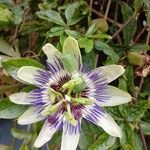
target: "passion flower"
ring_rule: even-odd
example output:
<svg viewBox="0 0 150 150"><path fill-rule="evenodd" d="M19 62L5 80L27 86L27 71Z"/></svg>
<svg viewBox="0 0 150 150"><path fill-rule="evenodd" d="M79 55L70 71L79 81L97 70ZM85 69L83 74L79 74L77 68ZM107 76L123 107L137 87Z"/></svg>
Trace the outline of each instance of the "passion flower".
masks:
<svg viewBox="0 0 150 150"><path fill-rule="evenodd" d="M65 40L64 44L64 48L62 54L51 44L47 44L43 47L43 51L47 56L47 61L46 70L45 70L31 66L24 66L19 69L17 74L19 79L28 83L35 85L38 88L28 93L22 92L10 95L10 100L15 103L25 105L29 105L31 106L23 115L18 118L18 124L25 125L34 123L43 120L45 120L44 124L34 144L35 147L40 147L50 140L55 132L62 129L63 131L62 137L61 150L75 150L77 147L79 141L81 124L83 118L103 128L106 132L112 136L121 137L122 135L120 127L116 124L112 117L101 107L106 106L114 106L129 102L131 100L131 96L127 93L115 87L107 85L109 83L117 78L124 73L124 68L120 65L110 65L97 68L91 71L82 66L82 61L80 51L78 47L78 42L73 38L70 37Z"/></svg>

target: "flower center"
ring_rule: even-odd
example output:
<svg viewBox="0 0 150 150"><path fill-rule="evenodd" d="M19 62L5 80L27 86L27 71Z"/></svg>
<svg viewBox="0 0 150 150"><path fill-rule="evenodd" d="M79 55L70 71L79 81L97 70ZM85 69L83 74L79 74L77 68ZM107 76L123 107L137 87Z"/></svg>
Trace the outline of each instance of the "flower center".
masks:
<svg viewBox="0 0 150 150"><path fill-rule="evenodd" d="M83 105L89 105L93 104L93 100L89 99L85 97L81 97L82 93L83 89L84 91L85 85L83 79L80 77L77 78L73 78L73 79L68 78L65 82L61 80L61 82L57 82L59 83L55 85L51 85L49 89L49 94L51 103L47 106L46 105L45 109L40 113L45 116L50 116L49 118L54 118L52 119L53 120L55 120L54 117L52 116L58 112L61 113L65 116L65 119L69 121L72 125L76 125L77 124L77 120L81 118L82 116L82 108L86 107Z"/></svg>

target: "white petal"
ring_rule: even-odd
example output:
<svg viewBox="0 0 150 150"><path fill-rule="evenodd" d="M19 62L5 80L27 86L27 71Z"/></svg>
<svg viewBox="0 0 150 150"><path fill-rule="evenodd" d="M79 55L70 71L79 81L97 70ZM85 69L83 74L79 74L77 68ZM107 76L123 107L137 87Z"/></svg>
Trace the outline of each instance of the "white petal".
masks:
<svg viewBox="0 0 150 150"><path fill-rule="evenodd" d="M42 108L38 106L34 106L32 107L31 107L22 115L18 118L18 124L23 125L31 124L42 120L46 117L41 116L39 113L40 112Z"/></svg>
<svg viewBox="0 0 150 150"><path fill-rule="evenodd" d="M39 71L46 72L44 70L36 67L30 66L25 66L21 67L18 71L18 75L17 73L19 79L20 79L26 82L31 84L36 85L40 84L36 79L36 78L39 74Z"/></svg>
<svg viewBox="0 0 150 150"><path fill-rule="evenodd" d="M54 57L58 56L57 57L59 58L61 53L52 45L53 44L48 43L42 48L43 51L46 55L50 62L51 61L55 58Z"/></svg>
<svg viewBox="0 0 150 150"><path fill-rule="evenodd" d="M119 137L121 138L122 136L122 132L120 127L119 127L111 116L105 112L104 112L100 118L98 120L96 124L102 128L103 128L103 130L112 136Z"/></svg>
<svg viewBox="0 0 150 150"><path fill-rule="evenodd" d="M93 70L103 71L102 72L104 76L107 80L108 84L109 83L116 79L123 74L125 70L123 66L119 65L109 65L105 66L99 67Z"/></svg>
<svg viewBox="0 0 150 150"><path fill-rule="evenodd" d="M80 136L80 132L73 133L69 133L69 131L65 131L70 129L68 127L66 122L63 126L63 132L61 144L61 150L76 150L79 140ZM74 127L73 125L72 128Z"/></svg>
<svg viewBox="0 0 150 150"><path fill-rule="evenodd" d="M57 128L52 127L50 123L46 120L39 134L39 135L36 140L34 144L34 147L38 148L42 146L51 139L53 135L57 130Z"/></svg>
<svg viewBox="0 0 150 150"><path fill-rule="evenodd" d="M87 120L99 126L105 130L105 132L106 132L112 136L119 137L121 138L122 136L122 132L120 128L116 123L112 117L108 114L107 113L107 112L102 109L102 108L95 104L87 106L83 109L82 113L83 111L83 117Z"/></svg>
<svg viewBox="0 0 150 150"><path fill-rule="evenodd" d="M128 93L113 86L108 86L108 91L111 97L107 101L101 102L97 102L97 104L99 104L101 106L115 106L127 103L131 101L132 99L131 95Z"/></svg>
<svg viewBox="0 0 150 150"><path fill-rule="evenodd" d="M31 104L32 100L32 99L29 98L29 94L25 92L21 92L19 93L11 94L9 97L9 99L13 102L17 104L22 104L26 105Z"/></svg>

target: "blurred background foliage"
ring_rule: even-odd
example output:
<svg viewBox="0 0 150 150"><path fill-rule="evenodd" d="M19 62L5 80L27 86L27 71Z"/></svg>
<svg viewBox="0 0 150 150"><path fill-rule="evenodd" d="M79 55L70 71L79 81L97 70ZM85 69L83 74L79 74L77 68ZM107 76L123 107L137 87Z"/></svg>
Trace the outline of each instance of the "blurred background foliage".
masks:
<svg viewBox="0 0 150 150"><path fill-rule="evenodd" d="M27 108L27 107L14 104L9 101L7 97L9 95L20 90L29 91L35 87L25 86L11 77L13 77L18 80L15 72L22 66L27 65L42 67L37 61L44 63L45 57L41 50L42 46L46 43L49 42L53 44L61 51L64 40L66 37L71 36L78 40L83 58L84 64L91 69L101 65L112 64L120 64L124 66L126 70L124 75L111 84L131 93L133 100L131 103L116 107L111 108L107 108L107 110L115 119L121 127L123 132L123 137L121 140L117 138L109 136L99 128L84 121L82 125L82 129L80 141L78 149L83 150L146 150L150 149L150 78L150 51L150 0L35 0L0 0L0 80L0 94L1 98L0 103L0 123L5 122L1 119L14 119L12 128L10 132L13 136L12 141L12 145L5 145L1 142L0 150L16 149L23 150L35 150L33 143L41 127L41 122L20 130L16 123L16 118L22 114ZM60 148L61 132L55 134L52 140L47 144L46 148L50 150L56 150ZM20 147L16 148L15 143L16 139L22 140Z"/></svg>

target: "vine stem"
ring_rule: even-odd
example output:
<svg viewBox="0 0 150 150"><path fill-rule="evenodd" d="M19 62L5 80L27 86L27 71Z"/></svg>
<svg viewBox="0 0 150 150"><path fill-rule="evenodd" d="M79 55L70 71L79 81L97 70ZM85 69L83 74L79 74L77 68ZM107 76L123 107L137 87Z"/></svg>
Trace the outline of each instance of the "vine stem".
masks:
<svg viewBox="0 0 150 150"><path fill-rule="evenodd" d="M136 15L131 15L133 16L129 17L129 19L116 31L113 35L111 39L107 41L107 43L111 41L113 39L126 27L135 16Z"/></svg>
<svg viewBox="0 0 150 150"><path fill-rule="evenodd" d="M119 3L117 0L116 4L114 18L114 20L117 22L118 11ZM119 35L116 36L116 37L119 44L122 45L122 43L121 39ZM117 29L116 30L117 32Z"/></svg>
<svg viewBox="0 0 150 150"><path fill-rule="evenodd" d="M145 31L146 30L146 26L145 25L143 29L142 27L142 29L136 37L134 41L134 43L137 43L139 40L141 36Z"/></svg>
<svg viewBox="0 0 150 150"><path fill-rule="evenodd" d="M107 7L105 12L104 19L108 19L107 18L109 11L111 3L111 0L108 0Z"/></svg>
<svg viewBox="0 0 150 150"><path fill-rule="evenodd" d="M92 8L93 2L93 0L90 0L90 8Z"/></svg>
<svg viewBox="0 0 150 150"><path fill-rule="evenodd" d="M144 135L143 130L141 128L140 124L138 124L141 138L143 145L144 150L149 150L147 149L147 145Z"/></svg>

